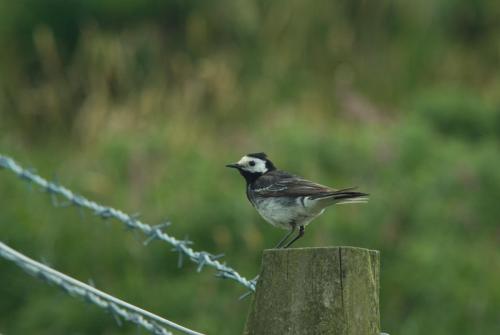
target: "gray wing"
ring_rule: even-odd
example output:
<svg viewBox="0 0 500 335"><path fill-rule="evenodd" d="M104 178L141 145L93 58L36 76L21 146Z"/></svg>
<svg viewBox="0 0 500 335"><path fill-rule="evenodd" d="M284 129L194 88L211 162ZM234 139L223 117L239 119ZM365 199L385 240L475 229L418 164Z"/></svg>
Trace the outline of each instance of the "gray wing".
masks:
<svg viewBox="0 0 500 335"><path fill-rule="evenodd" d="M269 173L261 177L253 190L257 196L266 198L271 197L309 197L312 199L316 199L330 197L338 200L349 199L354 199L368 196L367 193L353 191L355 187L340 189L336 189L316 183L298 176L293 175L283 171L277 171L274 173Z"/></svg>
<svg viewBox="0 0 500 335"><path fill-rule="evenodd" d="M278 175L265 175L260 178L265 178L256 185L253 190L259 197L290 197L309 196L312 198L320 198L342 193L351 190L352 188L348 189L338 190L307 180L301 177L282 172Z"/></svg>

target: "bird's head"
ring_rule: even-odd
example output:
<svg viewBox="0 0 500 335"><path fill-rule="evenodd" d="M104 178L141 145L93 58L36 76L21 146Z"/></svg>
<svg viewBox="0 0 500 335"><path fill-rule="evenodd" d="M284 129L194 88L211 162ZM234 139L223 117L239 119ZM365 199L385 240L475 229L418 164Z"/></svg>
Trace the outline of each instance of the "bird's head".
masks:
<svg viewBox="0 0 500 335"><path fill-rule="evenodd" d="M226 165L226 167L235 168L239 171L241 175L245 178L248 183L251 183L259 177L268 172L276 169L274 165L267 157L266 153L252 153L244 156L236 163Z"/></svg>

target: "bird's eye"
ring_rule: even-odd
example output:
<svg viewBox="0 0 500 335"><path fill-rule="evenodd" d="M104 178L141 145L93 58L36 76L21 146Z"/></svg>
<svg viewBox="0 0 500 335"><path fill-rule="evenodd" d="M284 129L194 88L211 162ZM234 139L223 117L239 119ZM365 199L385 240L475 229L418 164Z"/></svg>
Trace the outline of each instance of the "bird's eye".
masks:
<svg viewBox="0 0 500 335"><path fill-rule="evenodd" d="M255 161L250 161L249 164L251 166L255 166L256 162L255 164Z"/></svg>

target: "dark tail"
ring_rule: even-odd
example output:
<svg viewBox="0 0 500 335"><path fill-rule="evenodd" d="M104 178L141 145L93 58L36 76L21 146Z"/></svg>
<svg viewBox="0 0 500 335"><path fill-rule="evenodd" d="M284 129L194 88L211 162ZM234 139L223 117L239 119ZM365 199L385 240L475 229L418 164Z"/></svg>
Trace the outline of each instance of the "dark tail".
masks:
<svg viewBox="0 0 500 335"><path fill-rule="evenodd" d="M368 201L369 194L361 192L353 191L356 187L351 187L353 188L348 188L339 190L334 192L331 192L327 194L323 194L320 198L331 201L336 204L353 203L362 203Z"/></svg>
<svg viewBox="0 0 500 335"><path fill-rule="evenodd" d="M369 196L369 194L367 193L352 191L355 188L347 188L349 189L345 189L334 192L333 195L335 199L350 199L363 197L365 198Z"/></svg>

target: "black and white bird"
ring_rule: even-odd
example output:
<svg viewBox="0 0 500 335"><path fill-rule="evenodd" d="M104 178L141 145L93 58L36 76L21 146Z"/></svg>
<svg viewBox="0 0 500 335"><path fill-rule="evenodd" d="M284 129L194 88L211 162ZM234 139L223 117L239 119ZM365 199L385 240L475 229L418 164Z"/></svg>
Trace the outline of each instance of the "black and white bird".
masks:
<svg viewBox="0 0 500 335"><path fill-rule="evenodd" d="M301 177L279 170L275 166L267 157L266 153L253 153L243 156L237 163L225 165L231 168L236 168L246 180L246 194L248 199L262 217L274 226L290 231L278 244L276 248L287 248L304 235L305 226L324 212L326 207L336 204L366 202L369 194L354 191L355 188L335 189L309 181ZM298 235L286 244L285 244L297 228Z"/></svg>

